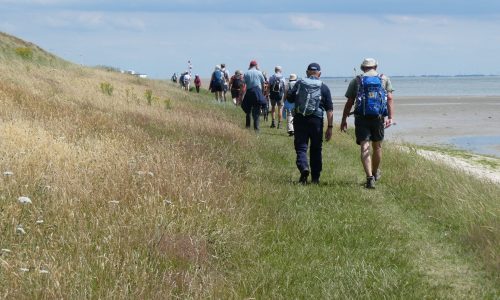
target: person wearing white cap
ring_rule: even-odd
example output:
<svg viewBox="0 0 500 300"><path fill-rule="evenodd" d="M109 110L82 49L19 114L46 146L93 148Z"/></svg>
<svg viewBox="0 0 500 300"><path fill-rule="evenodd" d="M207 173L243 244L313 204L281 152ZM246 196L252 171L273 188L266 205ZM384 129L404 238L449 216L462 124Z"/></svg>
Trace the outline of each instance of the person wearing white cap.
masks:
<svg viewBox="0 0 500 300"><path fill-rule="evenodd" d="M275 66L275 72L269 79L269 96L271 103L271 114L272 118L271 129L276 127L275 121L276 109L276 105L278 108L278 119L277 128L280 129L281 119L281 112L283 105L283 100L285 93L284 94L285 88L285 82L282 74L282 70L281 66Z"/></svg>
<svg viewBox="0 0 500 300"><path fill-rule="evenodd" d="M361 65L361 69L364 73L352 79L345 94L347 101L344 108L343 115L340 127L341 131L347 131L347 117L351 114L355 114L355 132L357 145L360 145L361 155L361 159L366 176L366 182L365 187L371 189L375 188L375 181L379 180L381 176L380 166L382 155L382 142L384 138L384 129L392 125L394 112L393 101L393 88L390 79L386 76L377 72L377 61L372 58L365 58ZM370 141L372 149L373 154L370 154ZM350 112L353 105L355 106L353 113Z"/></svg>

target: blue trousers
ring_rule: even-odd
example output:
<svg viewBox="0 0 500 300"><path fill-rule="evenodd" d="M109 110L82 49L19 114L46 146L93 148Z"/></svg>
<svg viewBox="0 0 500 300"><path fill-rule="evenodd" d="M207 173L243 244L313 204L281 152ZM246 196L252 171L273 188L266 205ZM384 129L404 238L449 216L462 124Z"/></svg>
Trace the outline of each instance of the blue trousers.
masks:
<svg viewBox="0 0 500 300"><path fill-rule="evenodd" d="M259 119L260 113L260 106L258 105L253 105L251 108L251 112L246 114L246 127L249 128L251 123L251 119L250 115L252 115L254 123L254 129L255 131L259 131L259 125L260 117Z"/></svg>
<svg viewBox="0 0 500 300"><path fill-rule="evenodd" d="M312 180L319 180L320 174L322 170L322 153L323 131L323 119L315 116L309 116L305 117L298 114L293 118L294 132L294 143L296 154L296 165L300 172L304 170L309 169L311 173ZM310 169L307 158L307 152L309 143L310 141Z"/></svg>

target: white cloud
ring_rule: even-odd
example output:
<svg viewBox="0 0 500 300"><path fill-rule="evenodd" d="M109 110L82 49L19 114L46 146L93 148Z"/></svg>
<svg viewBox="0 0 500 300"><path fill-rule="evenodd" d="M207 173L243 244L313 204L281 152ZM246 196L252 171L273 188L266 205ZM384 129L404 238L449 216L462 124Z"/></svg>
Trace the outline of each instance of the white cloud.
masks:
<svg viewBox="0 0 500 300"><path fill-rule="evenodd" d="M289 18L291 23L298 29L305 30L321 30L325 28L325 24L322 22L318 20L314 19L309 16L303 15L291 15Z"/></svg>

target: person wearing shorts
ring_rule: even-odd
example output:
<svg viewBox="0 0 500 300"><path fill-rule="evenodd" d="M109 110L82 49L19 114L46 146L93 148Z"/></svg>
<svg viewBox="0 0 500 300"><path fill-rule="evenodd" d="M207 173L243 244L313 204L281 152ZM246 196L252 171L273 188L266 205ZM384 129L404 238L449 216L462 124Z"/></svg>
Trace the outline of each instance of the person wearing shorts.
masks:
<svg viewBox="0 0 500 300"><path fill-rule="evenodd" d="M385 91L387 96L387 108L388 114L387 118L382 116L367 116L355 115L355 132L357 145L360 145L361 159L366 176L366 182L365 187L371 189L375 188L375 181L379 180L381 176L380 165L382 157L382 142L384 139L384 130L393 124L393 116L394 112L392 91L394 91L390 80L386 75L380 75L377 71L377 61L372 58L365 58L361 65L361 69L364 73L363 76L381 76L382 82L382 87ZM350 83L345 94L347 101L344 108L343 115L340 127L341 131L347 131L347 118L350 114L351 109L355 102L355 99L358 93L359 84L356 77ZM370 154L370 144L371 142L372 154Z"/></svg>

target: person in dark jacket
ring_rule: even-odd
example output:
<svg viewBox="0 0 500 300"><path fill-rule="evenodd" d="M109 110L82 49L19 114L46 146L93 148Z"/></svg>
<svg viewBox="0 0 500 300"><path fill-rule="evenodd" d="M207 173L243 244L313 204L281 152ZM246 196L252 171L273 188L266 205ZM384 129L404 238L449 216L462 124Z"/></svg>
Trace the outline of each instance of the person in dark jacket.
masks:
<svg viewBox="0 0 500 300"><path fill-rule="evenodd" d="M293 124L294 128L294 144L296 152L296 164L300 174L299 182L306 185L309 174L311 174L311 182L318 185L322 169L322 153L323 131L323 119L325 111L327 116L327 129L325 135L326 142L330 140L332 135L333 121L333 104L330 89L323 83L319 80L321 73L320 65L316 63L312 63L306 68L307 79L299 79L287 96L287 100L291 103L295 103ZM308 86L316 86L320 91L312 96L307 91ZM306 110L302 107L301 103L316 103L311 110L306 113ZM310 142L310 167L307 158L308 143Z"/></svg>

